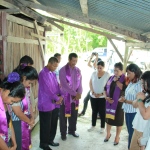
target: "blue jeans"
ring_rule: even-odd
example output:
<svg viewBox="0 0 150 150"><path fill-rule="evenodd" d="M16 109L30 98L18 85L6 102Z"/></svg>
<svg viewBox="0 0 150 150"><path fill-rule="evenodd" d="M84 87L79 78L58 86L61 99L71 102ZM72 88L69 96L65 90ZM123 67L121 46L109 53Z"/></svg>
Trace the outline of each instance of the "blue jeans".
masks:
<svg viewBox="0 0 150 150"><path fill-rule="evenodd" d="M136 113L125 113L126 124L129 136L128 139L128 149L130 148L131 138L132 140L133 131L134 131L132 127L132 123Z"/></svg>

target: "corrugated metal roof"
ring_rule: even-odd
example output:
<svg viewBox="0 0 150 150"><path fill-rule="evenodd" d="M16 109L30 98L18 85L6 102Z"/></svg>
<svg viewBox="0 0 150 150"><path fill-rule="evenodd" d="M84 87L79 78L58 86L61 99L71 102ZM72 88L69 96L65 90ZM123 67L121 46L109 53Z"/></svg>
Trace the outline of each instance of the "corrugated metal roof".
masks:
<svg viewBox="0 0 150 150"><path fill-rule="evenodd" d="M150 0L88 0L88 18L98 21L101 21L109 23L133 32L138 33L142 33L149 32L150 30ZM42 4L48 6L50 6L59 10L63 12L70 14L68 15L75 14L79 16L83 16L79 0L37 0Z"/></svg>

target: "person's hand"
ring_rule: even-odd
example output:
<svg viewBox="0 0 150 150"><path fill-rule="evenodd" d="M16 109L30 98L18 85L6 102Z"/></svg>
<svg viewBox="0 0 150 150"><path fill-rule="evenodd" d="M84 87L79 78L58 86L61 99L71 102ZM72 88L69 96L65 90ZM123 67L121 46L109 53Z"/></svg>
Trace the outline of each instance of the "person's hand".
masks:
<svg viewBox="0 0 150 150"><path fill-rule="evenodd" d="M59 105L62 104L63 98L64 97L59 96L59 101L58 101L55 103Z"/></svg>
<svg viewBox="0 0 150 150"><path fill-rule="evenodd" d="M111 104L115 102L113 101L115 100L111 99L107 101Z"/></svg>
<svg viewBox="0 0 150 150"><path fill-rule="evenodd" d="M143 101L146 97L144 93L143 92L139 92L137 95L137 99L142 99Z"/></svg>
<svg viewBox="0 0 150 150"><path fill-rule="evenodd" d="M99 94L94 93L95 98L99 98Z"/></svg>
<svg viewBox="0 0 150 150"><path fill-rule="evenodd" d="M32 116L31 120L32 124L35 124L35 120Z"/></svg>
<svg viewBox="0 0 150 150"><path fill-rule="evenodd" d="M74 99L74 100L78 100L81 99L81 94L77 93L77 94Z"/></svg>
<svg viewBox="0 0 150 150"><path fill-rule="evenodd" d="M119 80L118 82L117 80L116 84L122 91L123 85Z"/></svg>
<svg viewBox="0 0 150 150"><path fill-rule="evenodd" d="M96 94L96 96L94 97L98 98L104 95L102 94Z"/></svg>
<svg viewBox="0 0 150 150"><path fill-rule="evenodd" d="M105 97L105 98L108 102L111 98L109 97Z"/></svg>
<svg viewBox="0 0 150 150"><path fill-rule="evenodd" d="M116 81L114 82L118 81L118 77L116 75L113 80L114 81Z"/></svg>
<svg viewBox="0 0 150 150"><path fill-rule="evenodd" d="M94 54L92 53L90 58L91 60L94 56Z"/></svg>
<svg viewBox="0 0 150 150"><path fill-rule="evenodd" d="M140 149L141 150L145 150L145 146L141 146Z"/></svg>
<svg viewBox="0 0 150 150"><path fill-rule="evenodd" d="M111 104L115 101L111 99L113 98L107 97L104 98Z"/></svg>
<svg viewBox="0 0 150 150"><path fill-rule="evenodd" d="M30 128L32 129L34 126L34 120L31 118L28 124L29 124Z"/></svg>
<svg viewBox="0 0 150 150"><path fill-rule="evenodd" d="M9 147L9 150L16 150L17 146L16 144L11 147Z"/></svg>
<svg viewBox="0 0 150 150"><path fill-rule="evenodd" d="M14 147L10 147L9 150L16 150L17 146L16 147L12 146Z"/></svg>
<svg viewBox="0 0 150 150"><path fill-rule="evenodd" d="M123 96L122 96L118 99L120 100L118 101L123 103L125 101L125 97Z"/></svg>

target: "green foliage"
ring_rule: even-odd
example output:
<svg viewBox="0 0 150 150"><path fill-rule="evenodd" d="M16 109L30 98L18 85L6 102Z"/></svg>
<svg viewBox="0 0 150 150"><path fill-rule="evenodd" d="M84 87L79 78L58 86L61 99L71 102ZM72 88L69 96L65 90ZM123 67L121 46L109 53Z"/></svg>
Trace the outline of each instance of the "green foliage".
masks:
<svg viewBox="0 0 150 150"><path fill-rule="evenodd" d="M61 39L61 43L64 43L59 47L61 50L57 50L58 46L52 42L48 42L47 46L47 50L52 53L55 52L59 52L61 51L62 55L63 53L76 52L85 52L93 50L94 48L101 47L107 47L107 38L103 36L93 33L79 29L66 25L63 24L62 26L64 27L64 33L62 38ZM55 40L56 42L56 39Z"/></svg>

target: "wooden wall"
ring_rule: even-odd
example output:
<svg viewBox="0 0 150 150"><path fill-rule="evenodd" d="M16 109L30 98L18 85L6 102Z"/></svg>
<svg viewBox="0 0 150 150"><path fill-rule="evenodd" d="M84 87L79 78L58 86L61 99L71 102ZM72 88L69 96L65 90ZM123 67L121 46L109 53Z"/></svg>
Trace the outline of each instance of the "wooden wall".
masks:
<svg viewBox="0 0 150 150"><path fill-rule="evenodd" d="M39 72L43 67L43 60L41 56L39 44L38 40L35 37L31 36L31 32L34 33L35 33L34 24L33 22L29 22L25 20L9 15L3 12L0 12L0 59L4 61L3 62L2 65L0 62L0 75L1 73L1 69L3 73L3 76L1 75L0 77L7 76L12 70L18 66L20 58L25 55L27 55L31 56L34 61L34 66L37 70ZM35 101L35 106L33 107L36 107L34 110L38 108L36 106L37 100L38 84L36 83L32 88L33 93ZM40 35L44 36L44 28L38 26L39 32L40 30ZM46 42L42 41L43 45ZM1 51L3 51L3 53L1 56ZM7 30L4 30L4 25L6 29ZM4 46L5 43L3 42L6 42L6 46ZM37 117L37 113L36 111L36 115ZM3 35L6 34L6 36Z"/></svg>

